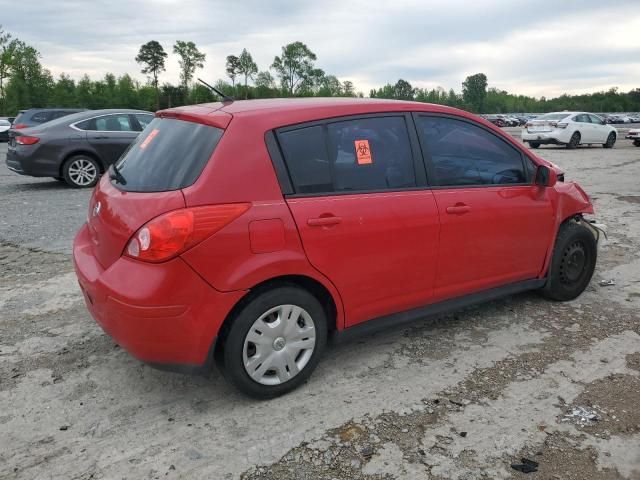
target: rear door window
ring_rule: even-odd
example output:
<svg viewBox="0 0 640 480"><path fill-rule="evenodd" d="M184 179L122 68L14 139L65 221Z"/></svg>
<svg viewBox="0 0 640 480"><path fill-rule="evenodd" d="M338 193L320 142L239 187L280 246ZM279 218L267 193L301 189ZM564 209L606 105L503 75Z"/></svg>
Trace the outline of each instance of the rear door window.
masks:
<svg viewBox="0 0 640 480"><path fill-rule="evenodd" d="M108 115L96 118L92 120L92 130L101 131L117 132L118 131L135 131L132 125L128 114L116 114L114 115Z"/></svg>
<svg viewBox="0 0 640 480"><path fill-rule="evenodd" d="M154 118L147 127L130 146L118 163L117 167L127 184L114 183L121 190L140 192L153 192L175 190L187 187L197 180L222 136L223 130L218 128L197 123L173 119Z"/></svg>
<svg viewBox="0 0 640 480"><path fill-rule="evenodd" d="M32 116L31 121L35 123L44 123L48 121L52 118L52 112L49 112L43 111L41 112L37 112Z"/></svg>
<svg viewBox="0 0 640 480"><path fill-rule="evenodd" d="M410 142L404 117L380 117L359 119L330 123L327 130L330 159L333 165L335 191L350 191L397 189L416 186L416 181Z"/></svg>
<svg viewBox="0 0 640 480"><path fill-rule="evenodd" d="M469 122L446 117L419 116L417 125L424 140L424 148L430 161L431 182L440 186L464 186L526 183L529 176L519 151L488 131Z"/></svg>
<svg viewBox="0 0 640 480"><path fill-rule="evenodd" d="M296 193L303 194L389 190L416 187L416 179L412 151L405 120L401 115L380 117L356 118L337 121L328 120L325 124L284 130L278 132L278 138Z"/></svg>

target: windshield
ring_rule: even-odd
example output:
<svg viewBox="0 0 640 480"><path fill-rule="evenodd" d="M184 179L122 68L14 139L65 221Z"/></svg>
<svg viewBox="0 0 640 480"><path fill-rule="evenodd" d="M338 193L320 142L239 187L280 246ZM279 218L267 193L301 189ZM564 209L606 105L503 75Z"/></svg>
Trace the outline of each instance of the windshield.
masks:
<svg viewBox="0 0 640 480"><path fill-rule="evenodd" d="M120 183L116 181L115 185L122 190L137 192L157 192L181 189L193 184L198 178L212 154L223 133L222 129L197 123L173 119L154 118L125 152L116 165L119 173L126 183Z"/></svg>

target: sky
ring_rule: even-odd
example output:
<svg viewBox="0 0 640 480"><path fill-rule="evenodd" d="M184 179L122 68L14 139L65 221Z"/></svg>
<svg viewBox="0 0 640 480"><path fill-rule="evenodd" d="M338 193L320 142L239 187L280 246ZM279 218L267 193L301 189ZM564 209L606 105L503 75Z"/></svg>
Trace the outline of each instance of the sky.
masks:
<svg viewBox="0 0 640 480"><path fill-rule="evenodd" d="M271 0L92 0L44 0L32 1L0 0L0 22L5 30L38 49L43 63L56 77L63 72L78 80L85 73L96 79L109 72L119 75L127 73L144 82L145 78L134 59L141 45L150 40L158 40L169 54L161 82L179 83L178 58L170 52L176 40L193 41L206 55L205 67L196 74L209 81L225 78L226 55L239 54L244 47L252 54L260 70L267 70L284 44L302 40L317 56L316 66L340 79L353 81L357 90L367 95L370 90L402 78L421 88L441 87L460 91L465 76L480 72L487 74L489 86L515 93L550 98L565 93L575 94L606 90L614 86L625 92L640 86L640 0L432 0L317 0L313 1Z"/></svg>

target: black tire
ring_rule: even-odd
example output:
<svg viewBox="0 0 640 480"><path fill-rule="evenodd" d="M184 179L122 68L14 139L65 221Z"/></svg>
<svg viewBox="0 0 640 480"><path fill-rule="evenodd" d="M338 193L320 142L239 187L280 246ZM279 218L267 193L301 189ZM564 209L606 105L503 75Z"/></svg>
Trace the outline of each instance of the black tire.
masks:
<svg viewBox="0 0 640 480"><path fill-rule="evenodd" d="M597 257L597 242L592 232L584 225L572 219L561 225L556 240L550 267L547 276L547 282L541 291L545 296L552 299L562 301L572 300L580 295L585 290L591 279L595 268Z"/></svg>
<svg viewBox="0 0 640 480"><path fill-rule="evenodd" d="M63 177L65 182L72 187L77 188L89 188L95 186L100 177L101 172L98 162L93 158L87 155L76 155L66 160L62 169Z"/></svg>
<svg viewBox="0 0 640 480"><path fill-rule="evenodd" d="M530 140L529 145L530 147L534 149L536 149L540 147L540 142L531 142Z"/></svg>
<svg viewBox="0 0 640 480"><path fill-rule="evenodd" d="M566 144L566 148L569 149L573 149L577 147L579 145L581 137L580 133L576 131L572 135L570 139L569 143Z"/></svg>
<svg viewBox="0 0 640 480"><path fill-rule="evenodd" d="M634 140L633 144L635 145L633 146L640 147L640 140Z"/></svg>
<svg viewBox="0 0 640 480"><path fill-rule="evenodd" d="M607 139L606 143L602 144L603 148L612 148L614 145L616 141L616 137L615 133L611 132L607 138Z"/></svg>
<svg viewBox="0 0 640 480"><path fill-rule="evenodd" d="M264 399L277 397L295 389L307 380L317 365L326 346L327 338L327 320L325 311L317 298L307 291L291 284L277 287L258 293L246 303L232 319L228 332L224 337L220 353L216 356L220 367L226 379L241 392L253 398ZM255 380L250 376L244 364L245 340L247 340L247 355L252 344L247 337L255 322L272 309L283 305L294 305L302 308L312 320L316 336L315 345L306 363L292 378L273 385L266 385ZM271 355L279 354L274 343L263 347L268 350L266 360ZM268 369L266 375L272 371L274 378L279 377L275 370ZM256 367L255 371L260 370L261 363ZM281 354L286 356L286 351ZM257 350L252 354L256 355Z"/></svg>

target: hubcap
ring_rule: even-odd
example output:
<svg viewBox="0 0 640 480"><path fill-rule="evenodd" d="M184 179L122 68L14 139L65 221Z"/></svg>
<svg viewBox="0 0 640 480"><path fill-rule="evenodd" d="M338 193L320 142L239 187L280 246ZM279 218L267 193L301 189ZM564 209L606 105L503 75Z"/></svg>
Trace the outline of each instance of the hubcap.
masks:
<svg viewBox="0 0 640 480"><path fill-rule="evenodd" d="M279 305L262 314L252 325L245 338L243 350L243 362L246 371L253 380L264 385L276 385L286 382L300 373L311 359L316 343L316 334L314 322L308 312L299 306L291 305Z"/></svg>
<svg viewBox="0 0 640 480"><path fill-rule="evenodd" d="M97 170L95 166L91 161L84 159L78 159L73 161L69 167L68 172L70 178L76 185L83 186L90 185L95 179L97 175Z"/></svg>
<svg viewBox="0 0 640 480"><path fill-rule="evenodd" d="M587 257L584 245L580 242L574 242L565 249L561 266L560 273L561 281L566 284L576 283L580 278L585 270L587 262Z"/></svg>

